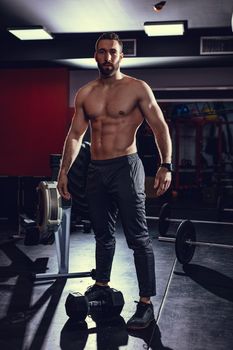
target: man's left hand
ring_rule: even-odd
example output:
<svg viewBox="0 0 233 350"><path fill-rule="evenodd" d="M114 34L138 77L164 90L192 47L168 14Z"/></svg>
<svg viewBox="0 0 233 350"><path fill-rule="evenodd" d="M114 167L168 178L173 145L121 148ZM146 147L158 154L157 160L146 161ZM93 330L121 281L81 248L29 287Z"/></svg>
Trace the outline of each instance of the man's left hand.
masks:
<svg viewBox="0 0 233 350"><path fill-rule="evenodd" d="M156 197L158 197L164 194L170 186L172 177L172 173L165 168L161 167L160 167L157 172L155 178L154 184L154 188L156 191Z"/></svg>

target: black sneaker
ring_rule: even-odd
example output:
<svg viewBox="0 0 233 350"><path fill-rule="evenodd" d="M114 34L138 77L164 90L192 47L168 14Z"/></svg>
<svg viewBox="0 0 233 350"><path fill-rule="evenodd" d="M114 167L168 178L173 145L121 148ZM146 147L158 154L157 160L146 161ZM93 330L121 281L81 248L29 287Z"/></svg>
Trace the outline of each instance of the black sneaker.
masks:
<svg viewBox="0 0 233 350"><path fill-rule="evenodd" d="M136 311L134 315L128 320L127 324L127 328L130 329L134 330L147 328L154 319L154 314L153 305L140 302L138 302Z"/></svg>
<svg viewBox="0 0 233 350"><path fill-rule="evenodd" d="M98 300L102 300L106 295L106 291L107 293L110 289L110 286L100 286L95 284L93 285L88 287L85 293L84 294L88 299L90 301Z"/></svg>

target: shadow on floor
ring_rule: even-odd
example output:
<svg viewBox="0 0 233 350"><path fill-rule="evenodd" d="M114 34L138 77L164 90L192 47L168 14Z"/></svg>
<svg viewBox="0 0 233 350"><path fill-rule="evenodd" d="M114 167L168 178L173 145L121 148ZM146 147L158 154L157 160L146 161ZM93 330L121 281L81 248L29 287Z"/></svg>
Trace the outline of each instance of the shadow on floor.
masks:
<svg viewBox="0 0 233 350"><path fill-rule="evenodd" d="M20 275L28 275L34 273L41 272L45 272L47 267L48 258L43 258L37 259L33 261L26 255L16 246L14 240L0 245L0 248L12 263L8 265L0 267L0 282L3 282L11 277L14 277Z"/></svg>
<svg viewBox="0 0 233 350"><path fill-rule="evenodd" d="M145 343L143 348L147 350L173 350L169 347L167 347L162 344L162 337L161 332L158 326L155 321L151 323L149 327L143 330L137 331L129 331L129 335L144 340Z"/></svg>
<svg viewBox="0 0 233 350"><path fill-rule="evenodd" d="M70 320L68 320L61 331L60 346L62 350L81 350L85 349L88 342L88 338L90 334L96 334L96 343L92 346L98 350L116 350L123 346L127 346L129 340L129 336L142 339L145 343L143 347L144 349L159 350L173 350L170 348L164 347L161 341L161 333L155 321L146 329L138 331L127 331L124 319L120 316L112 320L108 320L96 322L96 327L88 329L86 321L80 324L74 323Z"/></svg>
<svg viewBox="0 0 233 350"><path fill-rule="evenodd" d="M194 264L188 264L183 266L184 273L197 283L207 290L215 295L227 300L233 303L233 279L221 273L206 267L200 265ZM183 273L175 272L173 273L179 275Z"/></svg>
<svg viewBox="0 0 233 350"><path fill-rule="evenodd" d="M48 258L35 259L35 263L30 259L17 247L12 243L7 244L1 245L1 249L11 261L11 265L0 267L1 282L5 281L12 277L18 277L14 285L14 286L3 284L0 287L0 293L11 292L10 299L5 317L0 319L0 332L1 336L0 341L1 348L14 349L20 350L23 349L27 325L35 314L48 302L40 322L37 326L34 337L28 350L32 349L37 350L41 349L45 338L51 323L67 280L60 280L53 283L38 299L33 305L30 305L34 288L34 283L31 277L33 273L44 272L46 269Z"/></svg>

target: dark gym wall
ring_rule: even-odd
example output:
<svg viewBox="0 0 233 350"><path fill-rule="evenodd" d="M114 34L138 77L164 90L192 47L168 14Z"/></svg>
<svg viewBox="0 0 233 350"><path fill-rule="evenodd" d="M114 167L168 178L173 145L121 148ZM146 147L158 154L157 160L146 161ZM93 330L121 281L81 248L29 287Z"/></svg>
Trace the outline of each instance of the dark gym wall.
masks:
<svg viewBox="0 0 233 350"><path fill-rule="evenodd" d="M233 78L233 67L198 67L193 68L178 68L132 69L122 69L123 73L134 76L136 78L145 80L156 93L156 89L176 88L187 87L199 87L197 88L206 87L232 86ZM98 73L97 69L87 70L76 70L70 72L70 98L69 105L73 106L75 94L80 87L89 81L98 77Z"/></svg>
<svg viewBox="0 0 233 350"><path fill-rule="evenodd" d="M17 176L50 176L49 155L53 153L61 153L64 140L69 124L69 73L67 69L63 68L47 68L45 69L12 69L0 70L0 112L1 118L0 157L0 175Z"/></svg>

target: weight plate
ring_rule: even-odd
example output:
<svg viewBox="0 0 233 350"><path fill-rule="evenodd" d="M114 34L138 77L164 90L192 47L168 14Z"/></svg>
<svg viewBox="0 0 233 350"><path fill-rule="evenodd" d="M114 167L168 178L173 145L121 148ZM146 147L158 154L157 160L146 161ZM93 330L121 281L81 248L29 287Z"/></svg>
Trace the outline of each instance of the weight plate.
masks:
<svg viewBox="0 0 233 350"><path fill-rule="evenodd" d="M92 307L91 310L90 314L92 318L95 322L108 319L108 320L113 319L119 316L123 308L125 301L124 303L124 298L122 292L117 290L113 288L110 288L105 292L105 296L102 297L103 303L101 306L97 307Z"/></svg>
<svg viewBox="0 0 233 350"><path fill-rule="evenodd" d="M159 215L158 224L158 229L159 233L161 236L165 236L168 230L170 223L171 222L166 219L170 219L171 215L171 208L169 204L167 203L165 203L161 208Z"/></svg>
<svg viewBox="0 0 233 350"><path fill-rule="evenodd" d="M38 192L38 202L37 219L37 223L40 234L40 239L46 239L51 235L51 231L55 231L60 224L61 224L62 216L61 198L58 192L57 187L57 181L43 181L39 183L37 190Z"/></svg>
<svg viewBox="0 0 233 350"><path fill-rule="evenodd" d="M72 292L74 293L69 293L69 294L66 300L65 307L67 316L74 321L80 322L84 321L88 314L89 310L88 301L86 297L81 294L77 292Z"/></svg>
<svg viewBox="0 0 233 350"><path fill-rule="evenodd" d="M183 220L185 221L182 221L178 228L177 233L176 239L175 246L176 255L178 260L181 264L187 264L191 261L195 251L195 246L187 243L187 241L191 241L196 242L196 235L195 228L192 222L188 220Z"/></svg>

